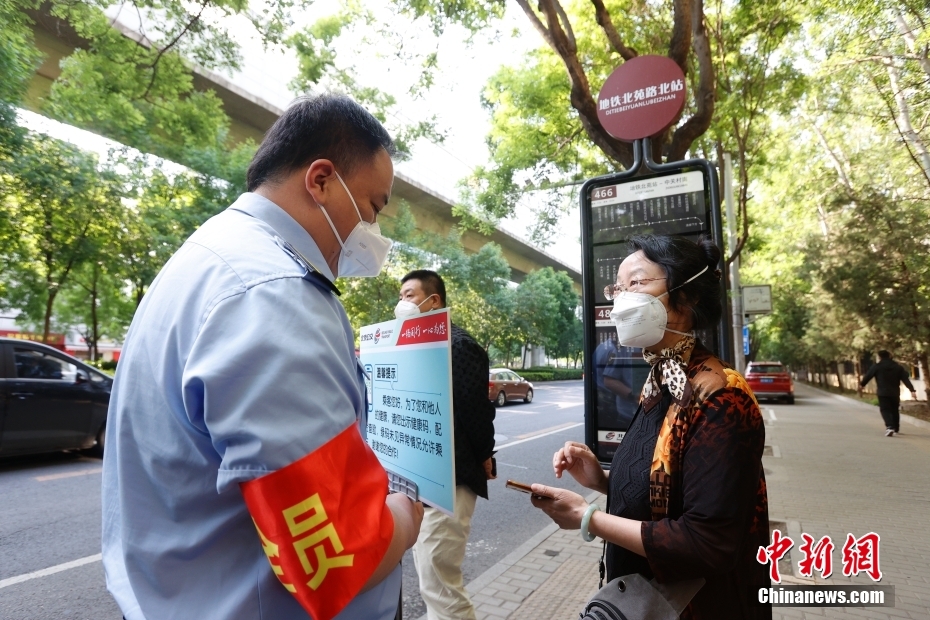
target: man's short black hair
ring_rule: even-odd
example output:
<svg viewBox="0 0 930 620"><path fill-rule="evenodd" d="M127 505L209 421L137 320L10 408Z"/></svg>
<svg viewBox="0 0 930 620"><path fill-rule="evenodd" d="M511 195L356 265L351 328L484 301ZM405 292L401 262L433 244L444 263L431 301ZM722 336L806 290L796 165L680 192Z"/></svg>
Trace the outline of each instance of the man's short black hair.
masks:
<svg viewBox="0 0 930 620"><path fill-rule="evenodd" d="M880 359L891 359L891 354L889 351L885 350L881 350L877 352Z"/></svg>
<svg viewBox="0 0 930 620"><path fill-rule="evenodd" d="M379 150L384 149L391 157L397 153L392 139L380 122L358 103L344 95L324 94L317 96L298 99L278 119L268 131L252 160L247 171L247 186L249 191L254 191L263 184L275 181L317 159L330 159L343 177L349 176L362 164L370 162Z"/></svg>
<svg viewBox="0 0 930 620"><path fill-rule="evenodd" d="M446 291L444 282L440 275L433 270L420 269L409 272L401 280L401 284L405 283L409 280L419 280L424 291L429 295L435 294L439 296L443 307L447 306L446 299Z"/></svg>

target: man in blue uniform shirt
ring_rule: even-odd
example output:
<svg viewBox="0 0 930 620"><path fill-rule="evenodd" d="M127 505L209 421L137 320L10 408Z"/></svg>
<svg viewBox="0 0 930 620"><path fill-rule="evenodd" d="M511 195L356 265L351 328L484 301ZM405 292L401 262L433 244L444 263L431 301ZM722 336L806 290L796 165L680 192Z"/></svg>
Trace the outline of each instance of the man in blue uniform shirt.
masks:
<svg viewBox="0 0 930 620"><path fill-rule="evenodd" d="M248 170L248 190L230 208L206 222L169 260L148 291L129 329L111 397L103 478L103 558L108 587L128 620L183 618L257 619L340 618L389 620L395 616L401 583L399 560L417 539L423 507L398 494L387 494L387 477L361 435L365 426L364 375L354 355L354 336L332 280L337 276L376 276L391 246L374 222L391 197L394 143L377 120L349 98L327 95L294 103L268 132Z"/></svg>

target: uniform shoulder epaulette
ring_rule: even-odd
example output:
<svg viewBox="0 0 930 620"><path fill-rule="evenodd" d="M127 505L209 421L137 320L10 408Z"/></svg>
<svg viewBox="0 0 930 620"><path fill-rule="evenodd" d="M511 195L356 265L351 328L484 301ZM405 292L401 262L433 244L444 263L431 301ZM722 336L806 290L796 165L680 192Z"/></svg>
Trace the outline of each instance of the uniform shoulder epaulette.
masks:
<svg viewBox="0 0 930 620"><path fill-rule="evenodd" d="M305 270L304 279L333 293L338 296L342 295L338 288L325 276L320 271L314 267L310 261L288 242L279 236L275 236L274 240L278 246Z"/></svg>

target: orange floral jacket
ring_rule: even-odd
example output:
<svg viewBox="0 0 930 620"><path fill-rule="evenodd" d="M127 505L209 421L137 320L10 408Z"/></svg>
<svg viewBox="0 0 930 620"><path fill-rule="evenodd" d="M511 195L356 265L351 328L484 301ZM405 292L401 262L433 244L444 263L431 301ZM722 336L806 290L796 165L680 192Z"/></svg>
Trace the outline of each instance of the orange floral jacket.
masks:
<svg viewBox="0 0 930 620"><path fill-rule="evenodd" d="M771 608L757 605L754 588L770 586L768 568L755 560L758 547L770 544L766 485L761 462L766 430L758 404L745 379L697 342L686 362L688 382L682 401L691 405L683 408L672 399L660 429L650 474L650 501L652 520L641 524L647 562L660 583L703 576L708 581L680 617L704 620L771 618ZM646 412L662 401L661 395L643 403Z"/></svg>

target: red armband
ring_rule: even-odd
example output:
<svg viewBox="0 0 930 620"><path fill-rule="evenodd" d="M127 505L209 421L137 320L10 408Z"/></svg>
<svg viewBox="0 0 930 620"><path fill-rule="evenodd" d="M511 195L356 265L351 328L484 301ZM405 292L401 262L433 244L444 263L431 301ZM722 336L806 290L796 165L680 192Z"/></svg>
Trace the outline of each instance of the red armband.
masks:
<svg viewBox="0 0 930 620"><path fill-rule="evenodd" d="M329 620L338 614L360 591L374 572L387 550L393 535L393 517L385 503L388 485L387 476L376 457L361 437L357 424L353 423L350 427L312 453L277 471L240 485L246 504L258 531L262 546L277 577L315 620Z"/></svg>

